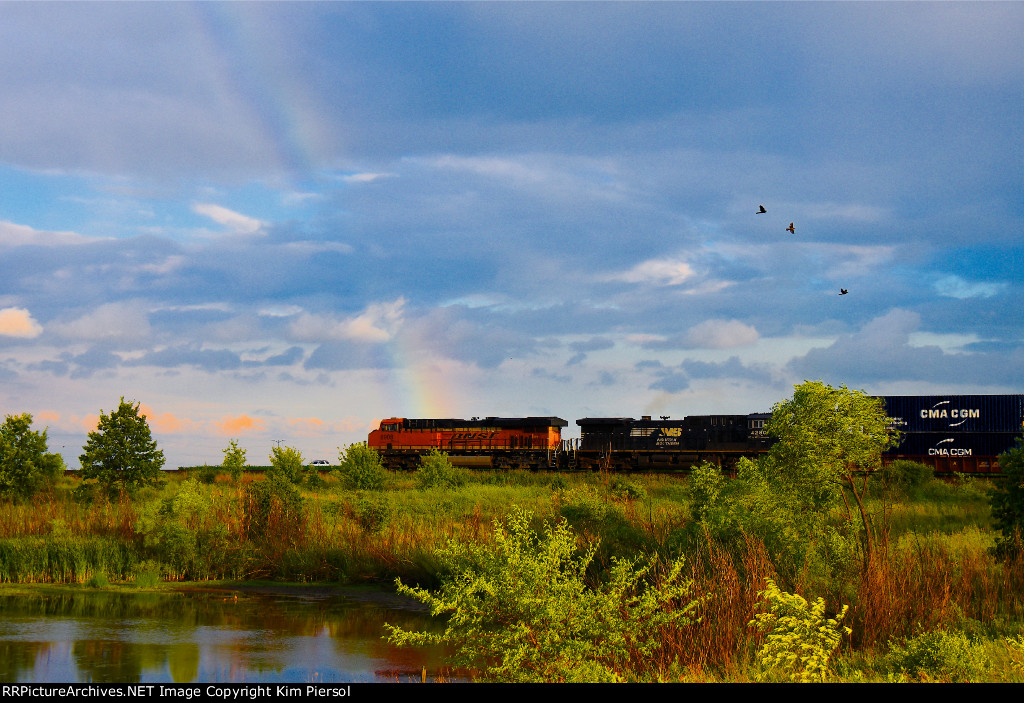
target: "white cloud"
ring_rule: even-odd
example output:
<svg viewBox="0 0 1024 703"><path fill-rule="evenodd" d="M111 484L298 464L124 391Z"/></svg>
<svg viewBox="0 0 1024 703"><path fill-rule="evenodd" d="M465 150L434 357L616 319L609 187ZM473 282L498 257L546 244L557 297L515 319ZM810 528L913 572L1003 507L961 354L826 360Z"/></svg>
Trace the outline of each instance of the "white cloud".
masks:
<svg viewBox="0 0 1024 703"><path fill-rule="evenodd" d="M879 222L891 216L891 210L887 208L863 204L827 202L772 202L771 213L777 213L781 212L796 213L788 218L795 219L798 232L802 229L800 220L808 221L825 220L845 220L857 222ZM743 203L744 213L748 208L748 200ZM814 225L808 225L807 230L812 229Z"/></svg>
<svg viewBox="0 0 1024 703"><path fill-rule="evenodd" d="M993 297L1002 291L1006 286L1006 282L969 282L955 275L949 275L935 282L934 289L942 296L960 299Z"/></svg>
<svg viewBox="0 0 1024 703"><path fill-rule="evenodd" d="M28 310L21 308L12 307L0 309L0 335L23 338L33 338L39 336L42 332L42 327L32 317Z"/></svg>
<svg viewBox="0 0 1024 703"><path fill-rule="evenodd" d="M149 337L150 329L148 314L141 304L130 302L119 302L101 305L92 312L68 323L56 323L51 325L51 329L62 336L73 340L141 340Z"/></svg>
<svg viewBox="0 0 1024 703"><path fill-rule="evenodd" d="M237 233L244 234L251 234L259 231L267 224L262 221L236 212L215 204L205 203L193 203L192 208L193 212L207 217Z"/></svg>
<svg viewBox="0 0 1024 703"><path fill-rule="evenodd" d="M717 293L736 284L735 282L719 280L707 280L692 288L682 291L687 295L708 295Z"/></svg>
<svg viewBox="0 0 1024 703"><path fill-rule="evenodd" d="M758 341L759 335L756 329L737 320L717 320L713 319L701 323L691 328L685 336L686 342L691 346L697 348L726 349L751 345Z"/></svg>
<svg viewBox="0 0 1024 703"><path fill-rule="evenodd" d="M873 273L880 269L894 259L895 247L886 245L872 246L844 245L821 245L813 249L822 257L830 256L841 261L828 269L828 275L841 278L846 277L860 276Z"/></svg>
<svg viewBox="0 0 1024 703"><path fill-rule="evenodd" d="M81 244L94 240L73 232L58 232L37 230L27 226L5 221L0 221L0 246L7 246L12 247L30 245L53 246Z"/></svg>
<svg viewBox="0 0 1024 703"><path fill-rule="evenodd" d="M332 252L344 254L352 253L354 250L352 246L344 242L318 241L303 240L299 241L289 242L284 245L286 249L301 255L308 256L323 252Z"/></svg>
<svg viewBox="0 0 1024 703"><path fill-rule="evenodd" d="M389 173L359 173L349 174L342 177L342 180L347 183L368 183L383 178L395 177L397 174Z"/></svg>
<svg viewBox="0 0 1024 703"><path fill-rule="evenodd" d="M388 342L397 331L403 320L404 297L391 302L371 304L359 315L339 321L320 315L304 314L294 321L290 327L291 334L298 339L315 341L344 339L375 343Z"/></svg>
<svg viewBox="0 0 1024 703"><path fill-rule="evenodd" d="M302 307L295 305L278 305L261 309L257 312L260 316L271 317L288 317L296 315L302 312Z"/></svg>
<svg viewBox="0 0 1024 703"><path fill-rule="evenodd" d="M620 281L663 286L680 285L693 276L694 272L691 266L687 262L668 260L656 260L652 259L638 264L628 271L608 276L606 280Z"/></svg>
<svg viewBox="0 0 1024 703"><path fill-rule="evenodd" d="M509 158L487 157L465 157L449 155L445 155L433 160L432 165L438 168L469 172L484 176L521 181L539 181L546 180L550 174L548 170L532 167L520 161Z"/></svg>

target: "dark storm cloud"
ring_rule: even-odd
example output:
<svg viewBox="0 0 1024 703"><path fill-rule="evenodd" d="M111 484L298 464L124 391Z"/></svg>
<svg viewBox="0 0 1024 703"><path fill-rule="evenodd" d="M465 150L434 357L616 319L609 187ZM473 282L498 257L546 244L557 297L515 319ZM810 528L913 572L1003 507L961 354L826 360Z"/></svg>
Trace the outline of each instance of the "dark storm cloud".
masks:
<svg viewBox="0 0 1024 703"><path fill-rule="evenodd" d="M237 370L242 367L242 362L238 354L224 349L201 349L190 346L178 346L149 352L138 358L124 364L131 366L154 366L164 368L177 368L183 366L190 366L209 372Z"/></svg>
<svg viewBox="0 0 1024 703"><path fill-rule="evenodd" d="M685 374L666 370L658 373L658 379L647 387L652 390L662 390L671 393L681 392L689 387L689 380Z"/></svg>
<svg viewBox="0 0 1024 703"><path fill-rule="evenodd" d="M691 379L708 379L727 378L744 379L768 386L773 385L773 375L768 365L746 364L742 363L738 357L733 356L723 362L708 362L692 360L685 360L680 365L680 369Z"/></svg>
<svg viewBox="0 0 1024 703"><path fill-rule="evenodd" d="M572 365L580 363L586 359L587 352L598 351L614 347L614 342L608 338L600 337L594 337L588 340L573 342L568 345L570 350L576 352L566 363L566 365Z"/></svg>
<svg viewBox="0 0 1024 703"><path fill-rule="evenodd" d="M531 377L563 384L572 382L572 377L570 376L556 374L546 369L540 368L534 368L531 372Z"/></svg>
<svg viewBox="0 0 1024 703"><path fill-rule="evenodd" d="M735 355L723 362L708 362L688 359L676 365L666 366L656 360L648 360L637 363L634 367L639 371L648 371L656 380L648 386L653 390L661 390L671 393L683 391L690 387L691 381L720 379L731 380L744 380L769 387L775 385L784 387L785 383L775 381L770 366L762 364L745 364Z"/></svg>

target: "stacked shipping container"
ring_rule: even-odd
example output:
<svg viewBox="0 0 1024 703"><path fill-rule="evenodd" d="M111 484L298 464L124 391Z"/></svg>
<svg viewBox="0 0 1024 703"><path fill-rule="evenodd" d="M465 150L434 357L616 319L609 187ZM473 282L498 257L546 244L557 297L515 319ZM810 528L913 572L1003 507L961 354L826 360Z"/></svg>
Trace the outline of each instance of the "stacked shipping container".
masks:
<svg viewBox="0 0 1024 703"><path fill-rule="evenodd" d="M943 473L952 471L985 473L996 470L996 456L1014 446L1024 427L1024 395L952 395L948 396L883 396L888 416L893 418L904 436L900 445L886 454L891 458L908 458L935 466L936 470Z"/></svg>

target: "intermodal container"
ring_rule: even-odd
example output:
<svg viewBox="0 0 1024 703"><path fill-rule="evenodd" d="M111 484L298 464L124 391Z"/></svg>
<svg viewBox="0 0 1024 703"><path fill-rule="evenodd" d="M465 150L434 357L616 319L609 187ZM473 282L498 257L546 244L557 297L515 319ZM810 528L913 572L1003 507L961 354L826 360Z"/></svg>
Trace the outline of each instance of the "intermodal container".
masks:
<svg viewBox="0 0 1024 703"><path fill-rule="evenodd" d="M1024 395L947 395L943 396L883 396L887 414L896 421L897 427L905 433L973 433L982 432L1021 433L1024 428Z"/></svg>
<svg viewBox="0 0 1024 703"><path fill-rule="evenodd" d="M886 452L886 456L941 457L995 457L1013 447L1020 433L1009 433L923 432L912 432L906 434L899 446Z"/></svg>

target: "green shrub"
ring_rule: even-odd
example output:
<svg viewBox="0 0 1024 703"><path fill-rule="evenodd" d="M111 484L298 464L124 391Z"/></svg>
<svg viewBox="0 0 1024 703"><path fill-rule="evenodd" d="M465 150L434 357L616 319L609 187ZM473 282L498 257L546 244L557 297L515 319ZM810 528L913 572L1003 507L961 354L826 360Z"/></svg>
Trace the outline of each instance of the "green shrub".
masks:
<svg viewBox="0 0 1024 703"><path fill-rule="evenodd" d="M645 488L627 479L620 477L616 477L611 484L610 489L613 495L626 500L643 500L649 497Z"/></svg>
<svg viewBox="0 0 1024 703"><path fill-rule="evenodd" d="M690 624L699 601L690 599L691 583L682 578L682 559L674 562L660 581L648 583L656 563L624 560L614 562L607 584L596 588L587 587L583 577L595 551L577 554L576 540L565 521L547 525L542 535L531 529L531 515L516 508L505 522L496 522L493 542L486 544L452 542L434 554L447 573L436 594L397 582L399 591L430 606L434 615L448 615L445 632L409 632L387 624L388 640L399 645L446 644L454 651L453 663L480 671L485 679L503 682L607 682L639 678L654 659L653 655L668 630Z"/></svg>
<svg viewBox="0 0 1024 703"><path fill-rule="evenodd" d="M416 472L415 477L417 486L422 489L437 487L458 488L464 485L468 479L468 473L456 467L451 463L448 454L437 449L432 449L421 457L421 463Z"/></svg>
<svg viewBox="0 0 1024 703"><path fill-rule="evenodd" d="M995 548L997 555L1004 557L1016 555L1019 551L1021 543L1021 534L1024 530L1024 439L1018 438L1016 446L999 456L1001 476L989 492L989 497L994 525L1001 533Z"/></svg>
<svg viewBox="0 0 1024 703"><path fill-rule="evenodd" d="M719 468L705 461L692 469L689 479L689 493L691 516L695 522L706 522L710 514L718 508L724 481L725 480Z"/></svg>
<svg viewBox="0 0 1024 703"><path fill-rule="evenodd" d="M202 579L217 576L226 568L228 540L228 527L222 524L208 524L206 517L212 506L211 500L196 478L190 478L178 485L175 494L155 503L147 504L142 510L137 523L139 532L149 553L167 565L171 574L178 578Z"/></svg>
<svg viewBox="0 0 1024 703"><path fill-rule="evenodd" d="M949 682L966 682L977 681L988 667L982 644L972 642L963 632L950 632L943 630L939 630L921 634L905 641L902 645L893 645L890 649L890 660L893 667L905 675L926 680Z"/></svg>
<svg viewBox="0 0 1024 703"><path fill-rule="evenodd" d="M251 540L261 540L268 537L287 539L301 534L303 526L302 498L292 482L284 474L270 470L261 481L256 481L248 487L243 508L243 521L245 534Z"/></svg>
<svg viewBox="0 0 1024 703"><path fill-rule="evenodd" d="M382 531L391 517L391 506L389 500L383 496L373 498L360 498L354 506L356 520L363 530L373 533Z"/></svg>
<svg viewBox="0 0 1024 703"><path fill-rule="evenodd" d="M91 588L105 588L109 587L109 580L106 574L103 570L96 570L85 585Z"/></svg>
<svg viewBox="0 0 1024 703"><path fill-rule="evenodd" d="M217 467L204 464L197 473L198 480L205 484L212 484L214 483L219 472L219 468Z"/></svg>
<svg viewBox="0 0 1024 703"><path fill-rule="evenodd" d="M377 451L363 443L356 443L348 446L343 450L339 450L339 466L337 470L344 486L351 489L374 490L383 490L386 480L386 474Z"/></svg>
<svg viewBox="0 0 1024 703"><path fill-rule="evenodd" d="M850 628L839 625L849 608L845 604L834 618L826 619L824 598L819 598L811 605L801 595L782 592L771 579L767 579L767 588L759 592L759 596L769 611L758 614L749 624L768 634L757 656L758 663L767 673L780 672L788 679L799 682L824 682L827 677L829 659L840 643L844 633L850 635Z"/></svg>
<svg viewBox="0 0 1024 703"><path fill-rule="evenodd" d="M136 572L134 582L137 588L155 588L161 582L161 571L158 562L148 560L139 565Z"/></svg>
<svg viewBox="0 0 1024 703"><path fill-rule="evenodd" d="M283 476L289 481L294 484L298 483L302 480L305 468L305 463L300 451L290 447L274 447L270 456L271 469L271 473L276 472Z"/></svg>
<svg viewBox="0 0 1024 703"><path fill-rule="evenodd" d="M591 488L587 486L583 486L561 493L557 496L558 514L577 530L594 532L598 530L609 521L621 516L621 511L600 496Z"/></svg>
<svg viewBox="0 0 1024 703"><path fill-rule="evenodd" d="M919 488L930 480L934 478L934 469L928 465L908 460L896 460L876 471L872 476L872 482L880 482L884 488L903 493Z"/></svg>

